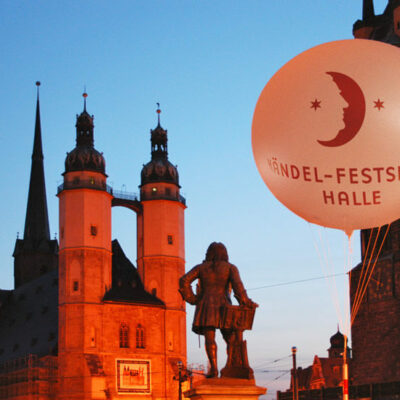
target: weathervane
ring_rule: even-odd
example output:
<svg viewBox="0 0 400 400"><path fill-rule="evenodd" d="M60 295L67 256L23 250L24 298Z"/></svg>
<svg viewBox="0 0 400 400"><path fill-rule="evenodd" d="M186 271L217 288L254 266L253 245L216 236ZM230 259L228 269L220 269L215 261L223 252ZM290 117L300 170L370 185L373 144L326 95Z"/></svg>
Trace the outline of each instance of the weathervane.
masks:
<svg viewBox="0 0 400 400"><path fill-rule="evenodd" d="M158 115L158 125L160 125L160 112L161 114L160 104L159 102L155 103L157 104L157 109L156 111Z"/></svg>
<svg viewBox="0 0 400 400"><path fill-rule="evenodd" d="M86 92L86 84L84 87L84 94L83 92L82 96L84 99L84 111L86 111L86 99L88 96L88 94Z"/></svg>

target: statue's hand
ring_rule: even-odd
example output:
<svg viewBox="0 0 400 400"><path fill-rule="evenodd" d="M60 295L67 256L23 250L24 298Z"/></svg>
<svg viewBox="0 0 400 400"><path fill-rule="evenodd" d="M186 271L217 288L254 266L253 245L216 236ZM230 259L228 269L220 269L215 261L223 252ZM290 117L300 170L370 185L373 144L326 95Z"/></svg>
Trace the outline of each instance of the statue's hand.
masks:
<svg viewBox="0 0 400 400"><path fill-rule="evenodd" d="M187 302L192 305L196 305L197 303L197 296L193 295L189 296L186 299Z"/></svg>
<svg viewBox="0 0 400 400"><path fill-rule="evenodd" d="M247 298L244 304L244 305L251 308L257 308L259 305L251 300L252 299Z"/></svg>

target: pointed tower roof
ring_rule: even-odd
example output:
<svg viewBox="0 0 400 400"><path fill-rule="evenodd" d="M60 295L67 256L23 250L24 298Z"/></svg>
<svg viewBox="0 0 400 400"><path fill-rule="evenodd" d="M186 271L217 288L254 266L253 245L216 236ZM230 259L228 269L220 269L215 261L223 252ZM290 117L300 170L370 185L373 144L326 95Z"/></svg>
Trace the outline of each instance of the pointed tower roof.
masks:
<svg viewBox="0 0 400 400"><path fill-rule="evenodd" d="M73 171L92 171L99 172L105 175L105 160L102 154L94 148L94 116L88 113L86 107L86 99L88 95L85 91L83 94L84 102L84 108L82 112L79 116L77 114L76 131L76 146L72 151L68 153L65 162L65 173Z"/></svg>
<svg viewBox="0 0 400 400"><path fill-rule="evenodd" d="M374 9L373 0L363 0L363 15L362 19L365 21L369 19L374 17L375 15Z"/></svg>
<svg viewBox="0 0 400 400"><path fill-rule="evenodd" d="M151 161L143 166L141 174L141 186L148 183L162 182L173 183L179 187L179 177L177 167L168 161L168 131L161 126L160 119L160 115L161 111L159 102L157 104L157 108L158 122L156 128L150 130L151 138Z"/></svg>
<svg viewBox="0 0 400 400"><path fill-rule="evenodd" d="M24 240L29 241L32 247L35 248L44 240L50 240L49 226L46 193L44 172L43 159L40 113L39 90L40 82L36 82L37 88L37 94L36 115L34 139L29 189L24 234Z"/></svg>

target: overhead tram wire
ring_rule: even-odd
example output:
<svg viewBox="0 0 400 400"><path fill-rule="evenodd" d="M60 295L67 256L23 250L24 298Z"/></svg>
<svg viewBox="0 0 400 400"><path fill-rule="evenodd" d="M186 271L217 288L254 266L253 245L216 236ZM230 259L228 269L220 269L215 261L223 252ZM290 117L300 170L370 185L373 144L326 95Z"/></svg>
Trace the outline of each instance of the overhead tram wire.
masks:
<svg viewBox="0 0 400 400"><path fill-rule="evenodd" d="M335 274L328 275L326 276L322 276L298 280L285 282L274 284L256 287L250 288L246 291L263 289L269 288L283 286L312 281L335 277L338 276L342 276L346 274L344 273L337 273Z"/></svg>

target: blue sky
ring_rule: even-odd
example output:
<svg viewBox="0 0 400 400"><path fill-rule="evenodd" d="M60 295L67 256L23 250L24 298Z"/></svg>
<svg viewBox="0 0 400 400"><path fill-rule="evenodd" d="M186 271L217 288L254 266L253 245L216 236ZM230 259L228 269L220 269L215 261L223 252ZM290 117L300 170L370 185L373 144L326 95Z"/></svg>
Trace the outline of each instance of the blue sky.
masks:
<svg viewBox="0 0 400 400"><path fill-rule="evenodd" d="M258 372L257 383L269 386L269 397L273 397L276 389L286 389L289 374L275 380L282 372L259 372L274 369L284 371L290 369L290 347L298 346L299 365L311 364L314 353L324 357L339 320L330 293L332 278L272 287L266 286L324 276L314 243L321 231L335 272L339 273L335 297L345 300L347 291L345 271L349 269L346 256L346 241L343 233L312 227L281 205L266 188L258 174L251 151L251 121L257 98L270 77L286 62L302 51L324 42L352 37L352 23L361 17L362 0L272 0L256 1L164 0L76 1L65 2L2 0L0 19L0 70L2 94L0 98L0 178L1 182L0 269L0 288L12 288L12 255L17 232L23 232L33 137L36 89L34 81L41 80L41 107L46 179L51 232L58 232L56 187L61 181L66 152L75 146L75 115L82 111L82 94L85 84L88 92L88 111L95 115L95 147L105 155L109 182L116 190L138 191L141 166L150 159L149 130L156 125L156 101L162 104L161 122L169 133L169 155L172 162L178 165L183 194L187 198L186 225L186 247L187 269L201 261L209 242L216 240L226 243L232 262L238 266L250 296L259 304L253 331L244 333L248 342L250 363ZM128 210L116 208L113 212L113 236L119 239L128 256L135 262L135 216ZM192 310L188 309L188 362L205 363L205 356L190 328ZM352 266L359 261L358 233L354 233ZM381 13L387 1L375 1L375 12ZM280 362L270 363L281 357L287 357Z"/></svg>

